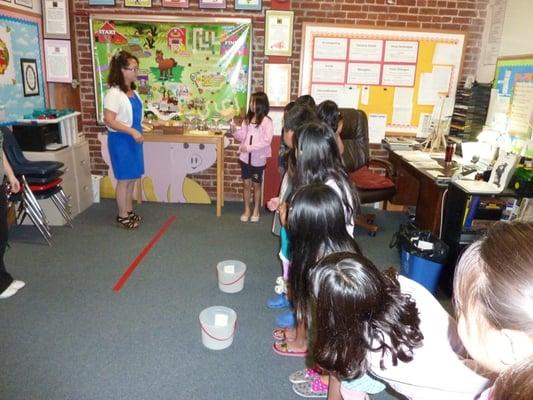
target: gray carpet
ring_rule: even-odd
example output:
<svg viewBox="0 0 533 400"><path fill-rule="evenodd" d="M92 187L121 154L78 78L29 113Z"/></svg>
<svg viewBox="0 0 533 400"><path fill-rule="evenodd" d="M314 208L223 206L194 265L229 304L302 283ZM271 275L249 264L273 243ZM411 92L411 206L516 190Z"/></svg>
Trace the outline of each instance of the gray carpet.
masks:
<svg viewBox="0 0 533 400"><path fill-rule="evenodd" d="M8 270L17 278L27 282L26 288L12 298L0 301L0 399L20 400L61 399L244 399L271 400L298 399L287 379L289 374L304 367L303 359L280 357L271 351L271 334L277 312L264 308L265 299L273 293L273 280L280 274L277 238L270 233L271 216L265 213L259 225L239 223L241 205L227 202L221 218L216 218L214 206L143 203L138 210L146 219L139 230L130 232L114 226L115 207L113 200L103 200L76 218L74 228L53 227L53 247L47 247L32 226L17 227L11 231L11 246L6 255ZM238 329L232 346L222 351L208 350L202 345L198 317L200 310L212 305L224 305L234 309L238 316ZM373 238L359 231L357 238L365 253L378 265L385 267L398 264L398 253L388 247L391 236L405 216L399 213L378 212L377 222L381 231ZM225 259L240 259L248 266L243 292L226 295L218 290L215 269L217 262ZM140 264L120 292L111 291L115 283L168 218L173 215L177 217L171 227ZM385 393L372 399L393 399L398 398Z"/></svg>

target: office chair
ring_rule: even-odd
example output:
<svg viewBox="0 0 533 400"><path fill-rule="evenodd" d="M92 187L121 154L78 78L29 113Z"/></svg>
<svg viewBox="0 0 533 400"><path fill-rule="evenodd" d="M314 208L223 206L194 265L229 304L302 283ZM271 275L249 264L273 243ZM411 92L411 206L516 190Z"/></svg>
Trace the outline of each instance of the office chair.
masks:
<svg viewBox="0 0 533 400"><path fill-rule="evenodd" d="M349 108L340 108L343 120L343 125L340 135L344 145L343 160L347 171L350 175L353 183L358 193L361 204L368 204L383 201L386 210L386 202L392 198L396 192L394 182L395 172L392 164L385 160L370 157L369 145L368 120L365 111ZM367 230L370 235L374 237L379 227L374 224L375 214L359 214L356 219L355 224ZM373 172L368 168L374 166L384 169L386 174L383 176Z"/></svg>

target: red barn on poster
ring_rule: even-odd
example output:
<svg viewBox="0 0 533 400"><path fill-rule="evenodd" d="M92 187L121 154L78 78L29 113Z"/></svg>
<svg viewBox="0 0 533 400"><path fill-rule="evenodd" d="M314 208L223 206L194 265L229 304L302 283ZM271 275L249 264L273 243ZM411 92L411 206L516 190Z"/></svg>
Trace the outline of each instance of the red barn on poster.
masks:
<svg viewBox="0 0 533 400"><path fill-rule="evenodd" d="M173 28L168 31L167 36L167 45L170 49L175 50L184 50L186 43L186 32L185 28Z"/></svg>
<svg viewBox="0 0 533 400"><path fill-rule="evenodd" d="M111 43L119 45L127 43L127 39L122 35L120 33L116 32L115 28L112 23L106 21L95 33L95 42L102 43Z"/></svg>

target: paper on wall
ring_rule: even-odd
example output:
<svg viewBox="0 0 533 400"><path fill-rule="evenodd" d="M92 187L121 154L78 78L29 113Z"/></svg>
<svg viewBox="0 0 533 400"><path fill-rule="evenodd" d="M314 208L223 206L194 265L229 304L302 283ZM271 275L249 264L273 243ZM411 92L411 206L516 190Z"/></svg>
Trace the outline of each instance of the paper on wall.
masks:
<svg viewBox="0 0 533 400"><path fill-rule="evenodd" d="M369 143L381 143L381 140L384 139L387 120L387 114L369 114L368 118L369 134Z"/></svg>
<svg viewBox="0 0 533 400"><path fill-rule="evenodd" d="M358 108L359 98L359 88L356 86L345 86L339 93L337 100L337 105L342 108Z"/></svg>
<svg viewBox="0 0 533 400"><path fill-rule="evenodd" d="M422 105L434 105L437 97L436 93L433 90L432 73L422 73L420 76L420 82L418 92L418 99L417 104Z"/></svg>
<svg viewBox="0 0 533 400"><path fill-rule="evenodd" d="M400 88L395 88L393 108L392 124L397 125L411 125L412 109L412 101L414 90L413 88L402 88L398 87Z"/></svg>
<svg viewBox="0 0 533 400"><path fill-rule="evenodd" d="M369 104L370 90L369 86L363 86L361 90L361 104L363 105L367 105Z"/></svg>
<svg viewBox="0 0 533 400"><path fill-rule="evenodd" d="M444 65L454 64L459 61L460 52L460 47L454 44L442 43L436 43L435 50L433 58L432 64L446 64Z"/></svg>
<svg viewBox="0 0 533 400"><path fill-rule="evenodd" d="M434 93L442 93L449 94L449 88L450 80L452 72L452 66L434 66L432 73L432 86Z"/></svg>
<svg viewBox="0 0 533 400"><path fill-rule="evenodd" d="M318 85L313 83L311 90L311 94L317 104L321 103L322 101L329 100L334 101L340 107L358 108L359 104L359 89L355 86L334 85L322 84Z"/></svg>

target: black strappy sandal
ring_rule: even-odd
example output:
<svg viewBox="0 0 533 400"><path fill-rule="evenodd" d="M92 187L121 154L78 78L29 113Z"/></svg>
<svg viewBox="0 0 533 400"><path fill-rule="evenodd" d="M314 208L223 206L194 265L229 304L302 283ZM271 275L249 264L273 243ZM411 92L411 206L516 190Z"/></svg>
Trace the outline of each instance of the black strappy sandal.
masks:
<svg viewBox="0 0 533 400"><path fill-rule="evenodd" d="M138 228L139 226L138 222L133 220L128 216L129 217L124 217L116 216L116 221L120 227L125 229L132 230Z"/></svg>
<svg viewBox="0 0 533 400"><path fill-rule="evenodd" d="M128 211L128 215L131 220L135 222L139 223L143 221L143 218L139 215L137 214L133 211Z"/></svg>

